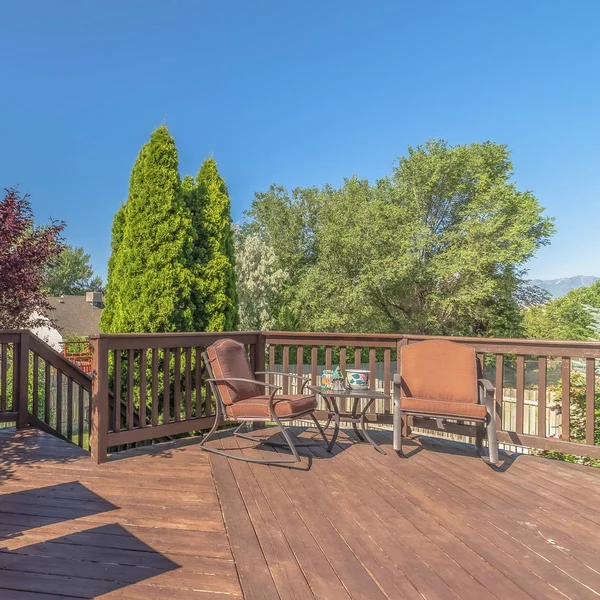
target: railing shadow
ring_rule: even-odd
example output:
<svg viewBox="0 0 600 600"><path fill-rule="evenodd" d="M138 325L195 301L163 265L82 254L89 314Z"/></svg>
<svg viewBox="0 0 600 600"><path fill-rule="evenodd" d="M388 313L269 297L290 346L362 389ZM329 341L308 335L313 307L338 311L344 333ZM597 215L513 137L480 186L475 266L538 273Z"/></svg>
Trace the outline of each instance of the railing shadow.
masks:
<svg viewBox="0 0 600 600"><path fill-rule="evenodd" d="M57 485L34 488L0 495L0 598L9 597L9 590L33 593L56 594L62 597L95 598L174 570L180 566L156 551L119 524L111 523L52 537L52 526L120 509L78 482L74 481ZM30 538L43 540L26 546L20 544L27 532L40 527L51 527Z"/></svg>
<svg viewBox="0 0 600 600"><path fill-rule="evenodd" d="M49 436L39 435L30 430L17 430L11 428L0 428L0 484L4 481L20 478L19 472L28 467L38 466L46 462L66 464L75 462L85 457L89 457L88 453L76 446L60 440L58 438L49 440Z"/></svg>

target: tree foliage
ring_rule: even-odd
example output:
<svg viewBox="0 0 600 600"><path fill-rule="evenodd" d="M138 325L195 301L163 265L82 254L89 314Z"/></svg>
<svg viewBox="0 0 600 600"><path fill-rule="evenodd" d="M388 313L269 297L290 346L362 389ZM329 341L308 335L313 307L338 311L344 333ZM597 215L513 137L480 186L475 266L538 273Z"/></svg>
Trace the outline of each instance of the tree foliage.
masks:
<svg viewBox="0 0 600 600"><path fill-rule="evenodd" d="M288 268L290 277L281 294L277 318L278 326L285 329L402 332L463 335L518 335L522 332L519 299L525 285L523 265L541 245L546 244L553 232L552 221L544 216L542 207L531 192L520 192L512 181L512 166L506 146L490 143L453 146L435 140L409 150L407 155L400 158L391 175L373 184L353 176L338 189L331 187L287 190L274 186L266 193L256 195L243 230L245 234L256 233L275 251L278 268Z"/></svg>
<svg viewBox="0 0 600 600"><path fill-rule="evenodd" d="M272 248L257 234L238 236L236 240L236 258L237 290L239 306L239 321L240 329L248 331L257 330L272 330L278 325L275 316L277 312L276 304L285 283L289 276L285 270L277 266L277 257Z"/></svg>
<svg viewBox="0 0 600 600"><path fill-rule="evenodd" d="M197 330L216 331L226 331L235 330L238 322L233 231L230 213L231 204L225 181L219 174L216 161L212 157L206 159L198 172L194 187L188 178L184 179L186 191L185 195L186 203L191 215L195 238L190 260L196 281L194 296L195 303L198 308L196 326Z"/></svg>
<svg viewBox="0 0 600 600"><path fill-rule="evenodd" d="M42 290L45 272L53 263L63 250L62 232L65 223L52 221L50 225L35 226L33 214L27 195L21 196L15 188L5 190L5 197L0 203L0 329L12 329L36 327L44 323L50 309L47 299Z"/></svg>
<svg viewBox="0 0 600 600"><path fill-rule="evenodd" d="M104 291L101 278L94 275L93 268L90 263L90 254L86 254L83 248L67 245L55 260L53 264L46 269L44 287L44 292L50 296L71 295L79 295L89 291Z"/></svg>
<svg viewBox="0 0 600 600"><path fill-rule="evenodd" d="M114 217L105 305L100 326L104 332L153 332L190 331L193 327L194 306L191 299L194 280L189 264L189 257L193 243L190 214L185 204L178 169L178 156L174 141L164 125L154 131L149 141L141 150L131 173L128 199Z"/></svg>
<svg viewBox="0 0 600 600"><path fill-rule="evenodd" d="M538 339L577 340L595 340L600 339L600 280L590 286L573 289L564 296L549 301L544 304L535 305L528 308L524 314L524 324L527 337Z"/></svg>
<svg viewBox="0 0 600 600"><path fill-rule="evenodd" d="M142 148L132 170L128 199L116 214L113 223L107 287L101 326L104 332L214 331L234 330L237 325L237 302L235 281L233 235L230 213L230 201L224 180L219 174L215 160L211 157L203 163L195 181L189 174L181 182L178 170L178 157L174 141L164 125L153 132L149 142Z"/></svg>

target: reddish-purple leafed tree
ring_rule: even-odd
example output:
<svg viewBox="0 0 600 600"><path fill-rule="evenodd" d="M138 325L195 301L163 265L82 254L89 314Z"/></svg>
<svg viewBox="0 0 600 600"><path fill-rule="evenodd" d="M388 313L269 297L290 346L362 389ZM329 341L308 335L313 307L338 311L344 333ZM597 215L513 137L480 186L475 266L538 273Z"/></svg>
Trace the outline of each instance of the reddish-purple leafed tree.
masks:
<svg viewBox="0 0 600 600"><path fill-rule="evenodd" d="M33 215L27 195L21 196L15 188L5 189L6 194L0 205L0 329L30 328L43 324L50 308L49 303L41 290L44 280L44 271L64 248L61 234L65 226L62 222L52 221L49 225L35 226Z"/></svg>

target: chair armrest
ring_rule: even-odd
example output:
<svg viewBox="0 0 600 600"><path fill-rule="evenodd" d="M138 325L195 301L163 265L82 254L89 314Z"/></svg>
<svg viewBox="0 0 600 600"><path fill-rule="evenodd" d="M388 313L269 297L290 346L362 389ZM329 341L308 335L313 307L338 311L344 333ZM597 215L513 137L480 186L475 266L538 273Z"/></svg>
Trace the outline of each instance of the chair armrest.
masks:
<svg viewBox="0 0 600 600"><path fill-rule="evenodd" d="M480 397L480 404L485 404L486 408L488 414L490 419L494 419L495 407L495 388L489 380L481 378L482 379L478 379L478 384L485 393L485 398L482 400Z"/></svg>
<svg viewBox="0 0 600 600"><path fill-rule="evenodd" d="M481 378L479 379L478 380L478 384L481 385L486 392L491 392L495 391L495 387L493 385L490 381L486 379Z"/></svg>
<svg viewBox="0 0 600 600"><path fill-rule="evenodd" d="M210 382L217 383L242 382L256 384L263 387L277 389L281 390L283 388L280 386L264 382L258 380L243 378L236 378L231 377L227 378L209 378L204 381Z"/></svg>

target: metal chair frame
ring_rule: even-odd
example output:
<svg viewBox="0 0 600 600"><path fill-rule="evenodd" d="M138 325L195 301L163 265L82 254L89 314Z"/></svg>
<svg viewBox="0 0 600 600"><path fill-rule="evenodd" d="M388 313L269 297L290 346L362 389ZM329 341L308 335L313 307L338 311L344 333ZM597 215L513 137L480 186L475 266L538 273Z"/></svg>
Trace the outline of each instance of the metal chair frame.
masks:
<svg viewBox="0 0 600 600"><path fill-rule="evenodd" d="M472 417L467 418L448 415L435 415L437 414L402 410L401 383L402 379L400 374L394 374L394 402L393 425L393 448L400 455L405 457L402 448L402 416L413 416L429 418L436 420L440 428L444 429L444 422L450 419L463 422L467 421L476 423L475 436L476 446L481 458L493 465L498 464L498 447L495 417L495 389L489 380L481 378L477 379L479 394L479 403L486 405L486 416L484 420ZM487 434L488 443L488 454L486 454L483 441ZM486 398L481 398L483 393Z"/></svg>
<svg viewBox="0 0 600 600"><path fill-rule="evenodd" d="M314 408L289 418L283 418L276 415L274 407L277 399L276 393L284 388L283 387L255 379L235 378L215 378L207 352L202 354L208 377L206 379L216 400L216 414L213 426L203 438L200 445L204 450L233 459L252 463L277 465L297 463L301 460L296 448L317 446L324 447L321 443L300 442L294 443L289 433L284 426L283 422L294 421L306 416L310 415L327 447L328 443L324 430L314 414ZM229 384L233 382L253 383L263 387L267 390L271 390L269 394L269 417L253 417L242 420L228 416L225 403L223 401L217 384ZM292 458L276 460L247 457L233 454L220 449L205 445L223 423L239 423L238 427L233 431L233 436L276 447L288 447L292 453ZM274 422L279 431L284 439L284 442L272 441L268 439L262 439L240 431L246 424L254 422ZM293 379L297 379L303 383L300 389L301 394L311 379L302 376L271 371L257 371L254 375L278 375Z"/></svg>

